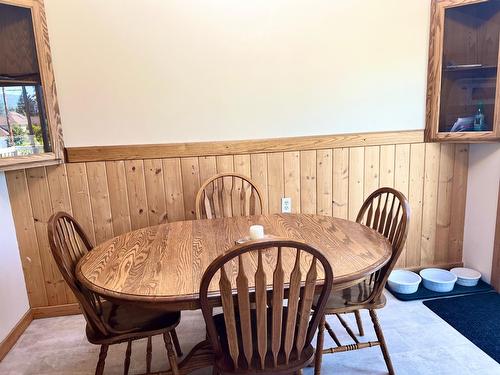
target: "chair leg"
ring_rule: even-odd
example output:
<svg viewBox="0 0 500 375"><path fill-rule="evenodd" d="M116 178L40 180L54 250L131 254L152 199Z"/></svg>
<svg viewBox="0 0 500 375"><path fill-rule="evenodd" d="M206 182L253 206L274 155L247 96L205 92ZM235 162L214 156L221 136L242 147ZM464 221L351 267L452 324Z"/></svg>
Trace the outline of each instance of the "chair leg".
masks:
<svg viewBox="0 0 500 375"><path fill-rule="evenodd" d="M175 328L171 331L171 335L173 343L174 346L178 357L180 357L183 355L178 338Z"/></svg>
<svg viewBox="0 0 500 375"><path fill-rule="evenodd" d="M95 375L102 375L104 371L105 361L107 355L108 347L110 346L106 345L101 345L99 357L95 372Z"/></svg>
<svg viewBox="0 0 500 375"><path fill-rule="evenodd" d="M358 329L359 333L360 336L364 336L364 330L362 321L360 311L358 310L357 309L354 313Z"/></svg>
<svg viewBox="0 0 500 375"><path fill-rule="evenodd" d="M386 365L390 375L394 375L395 373L390 357L386 342L379 322L378 317L375 311L370 309L369 312L377 337L377 338L380 343L381 348Z"/></svg>
<svg viewBox="0 0 500 375"><path fill-rule="evenodd" d="M314 375L320 375L321 373L322 359L323 354L324 338L325 324L326 320L326 316L323 316L320 322L318 330L317 339L315 358L314 371Z"/></svg>
<svg viewBox="0 0 500 375"><path fill-rule="evenodd" d="M352 330L347 323L340 315L341 314L336 314L337 317L340 322L346 331L355 343L359 343L359 341L358 339Z"/></svg>
<svg viewBox="0 0 500 375"><path fill-rule="evenodd" d="M177 362L176 357L172 343L172 340L169 332L165 332L163 335L164 340L167 352L167 354L171 369L173 375L180 375Z"/></svg>
<svg viewBox="0 0 500 375"><path fill-rule="evenodd" d="M129 342L128 340L127 346L124 364L124 375L128 375L130 366L131 351L132 341L131 339Z"/></svg>
<svg viewBox="0 0 500 375"><path fill-rule="evenodd" d="M151 371L152 353L152 336L148 337L147 344L146 361L147 371L148 375Z"/></svg>
<svg viewBox="0 0 500 375"><path fill-rule="evenodd" d="M325 324L324 322L325 327L329 334L332 338L336 344L337 346L341 346L341 344L335 333L329 324L326 320L326 315L325 317Z"/></svg>

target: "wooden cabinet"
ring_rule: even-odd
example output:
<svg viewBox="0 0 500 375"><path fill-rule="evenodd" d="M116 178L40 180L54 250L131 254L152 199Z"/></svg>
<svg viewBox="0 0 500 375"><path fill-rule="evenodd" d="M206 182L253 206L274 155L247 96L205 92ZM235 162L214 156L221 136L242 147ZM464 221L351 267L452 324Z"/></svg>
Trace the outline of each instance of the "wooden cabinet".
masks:
<svg viewBox="0 0 500 375"><path fill-rule="evenodd" d="M500 35L500 0L432 0L428 74L426 126L425 137L426 141L454 142L484 142L500 140L500 92L499 71L500 61L499 57Z"/></svg>

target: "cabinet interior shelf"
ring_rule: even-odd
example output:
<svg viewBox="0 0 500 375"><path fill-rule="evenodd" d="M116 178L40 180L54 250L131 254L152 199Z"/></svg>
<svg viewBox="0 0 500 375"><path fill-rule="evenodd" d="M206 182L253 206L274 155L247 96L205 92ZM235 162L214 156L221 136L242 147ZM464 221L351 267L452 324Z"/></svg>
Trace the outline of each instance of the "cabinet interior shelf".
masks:
<svg viewBox="0 0 500 375"><path fill-rule="evenodd" d="M443 70L446 72L458 72L465 71L463 72L476 71L493 71L497 70L497 66L489 65L456 65L452 66L446 66Z"/></svg>

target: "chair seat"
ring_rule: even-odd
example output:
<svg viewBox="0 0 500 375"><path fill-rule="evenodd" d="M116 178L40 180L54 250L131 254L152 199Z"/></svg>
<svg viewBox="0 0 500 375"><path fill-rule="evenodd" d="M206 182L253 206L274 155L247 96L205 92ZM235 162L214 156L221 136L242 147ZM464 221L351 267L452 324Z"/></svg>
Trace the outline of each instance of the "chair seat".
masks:
<svg viewBox="0 0 500 375"><path fill-rule="evenodd" d="M105 336L93 330L91 326L87 324L86 332L89 342L96 344L111 343L115 343L133 338L138 338L151 336L163 333L165 331L172 329L180 323L181 312L164 312L159 310L147 309L130 304L115 305L107 301L102 302L103 314L108 324L113 330L125 332L107 335Z"/></svg>
<svg viewBox="0 0 500 375"><path fill-rule="evenodd" d="M292 350L292 355L287 365L285 366L284 354L280 353L278 357L278 366L274 367L271 348L272 342L272 310L268 308L267 317L267 354L265 364L265 369L260 369L260 363L257 343L256 330L252 329L253 349L252 369L248 369L245 358L242 344L240 338L239 351L239 366L238 373L249 374L259 374L272 372L274 374L290 374L291 368L296 368L297 370L306 366L313 360L314 352L314 346L308 345L303 351L301 357L297 358L295 354L295 350ZM223 375L226 371L232 374L234 373L233 364L230 354L229 349L224 318L224 314L219 314L214 316L214 321L224 355L224 358L216 358L217 367ZM239 314L236 314L237 337L241 338L240 323ZM256 327L256 312L253 308L251 311L251 319L252 327ZM285 319L287 315L287 308L284 306L283 319L283 330L285 325Z"/></svg>
<svg viewBox="0 0 500 375"><path fill-rule="evenodd" d="M376 300L369 303L362 303L370 296L373 291L373 283L369 283L369 279L366 279L361 282L343 290L335 291L331 293L326 306L326 314L330 314L348 312L356 311L362 308L367 308L376 309L384 307L386 303L386 299L383 294Z"/></svg>

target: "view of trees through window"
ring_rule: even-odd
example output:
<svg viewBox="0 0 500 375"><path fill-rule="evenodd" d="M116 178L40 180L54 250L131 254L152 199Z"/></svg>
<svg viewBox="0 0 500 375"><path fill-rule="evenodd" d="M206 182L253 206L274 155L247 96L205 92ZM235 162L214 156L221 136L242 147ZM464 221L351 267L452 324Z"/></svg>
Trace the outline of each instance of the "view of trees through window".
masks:
<svg viewBox="0 0 500 375"><path fill-rule="evenodd" d="M41 87L38 85L9 85L0 87L0 157L9 157L36 154L50 151L50 143L47 131L46 121L43 108L41 94Z"/></svg>

